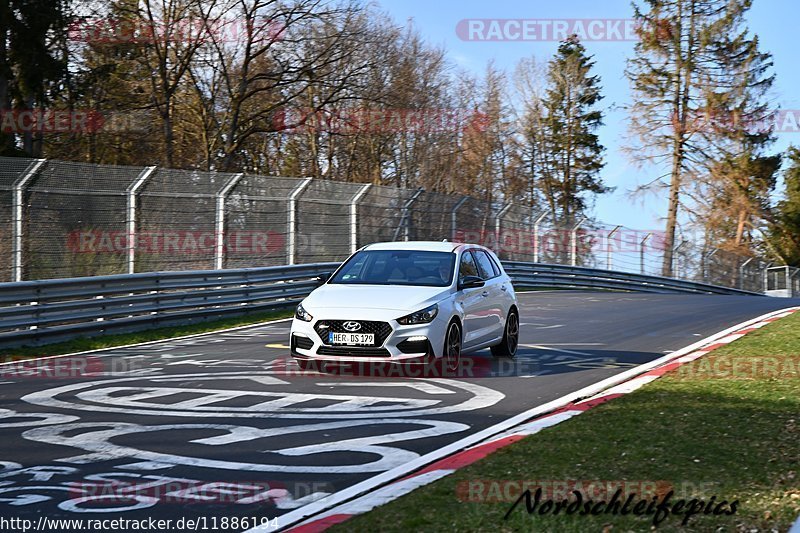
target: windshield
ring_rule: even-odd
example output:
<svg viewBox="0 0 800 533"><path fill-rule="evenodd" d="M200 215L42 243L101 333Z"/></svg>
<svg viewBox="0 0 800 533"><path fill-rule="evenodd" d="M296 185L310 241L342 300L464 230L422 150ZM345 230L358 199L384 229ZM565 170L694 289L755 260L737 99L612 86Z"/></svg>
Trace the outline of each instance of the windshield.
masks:
<svg viewBox="0 0 800 533"><path fill-rule="evenodd" d="M352 256L331 279L329 283L336 284L410 285L444 287L449 286L452 282L456 254L449 252L440 252L405 250L374 250L359 252Z"/></svg>

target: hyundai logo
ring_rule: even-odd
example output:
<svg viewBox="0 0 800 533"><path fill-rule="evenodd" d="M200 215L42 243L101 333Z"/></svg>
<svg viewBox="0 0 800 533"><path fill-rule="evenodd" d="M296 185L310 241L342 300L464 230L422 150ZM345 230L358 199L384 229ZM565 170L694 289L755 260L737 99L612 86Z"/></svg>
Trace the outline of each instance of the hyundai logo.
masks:
<svg viewBox="0 0 800 533"><path fill-rule="evenodd" d="M359 331L361 328L361 324L358 322L352 321L348 321L343 323L343 328L348 331L351 332Z"/></svg>

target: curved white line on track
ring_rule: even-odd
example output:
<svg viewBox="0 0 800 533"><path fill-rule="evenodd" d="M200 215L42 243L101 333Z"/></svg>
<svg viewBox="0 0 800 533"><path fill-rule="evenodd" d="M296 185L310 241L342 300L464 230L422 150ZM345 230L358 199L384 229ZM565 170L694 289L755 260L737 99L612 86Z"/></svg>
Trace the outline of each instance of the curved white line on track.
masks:
<svg viewBox="0 0 800 533"><path fill-rule="evenodd" d="M22 397L23 401L34 405L61 409L134 415L192 417L204 417L217 416L229 418L338 419L359 419L376 417L389 418L413 417L437 415L482 409L495 404L505 398L504 394L489 388L471 383L441 378L418 380L424 383L434 383L459 389L472 395L469 399L458 404L418 409L408 409L390 412L370 410L366 412L354 405L354 411L345 413L330 413L322 412L317 409L304 413L293 412L234 410L221 407L209 410L199 408L176 410L167 405L157 408L124 408L104 403L93 404L79 403L58 399L57 396L67 394L79 395L94 387L111 388L111 385L122 383L140 383L132 388L153 390L157 387L143 384L164 381L207 379L211 380L224 379L230 376L245 380L259 375L251 372L243 373L212 373L159 376L151 379L139 377L134 377L102 380L68 385L31 393ZM315 397L326 398L324 394L310 394ZM357 398L338 395L334 398ZM199 393L207 393L205 389L196 389ZM246 395L248 391L238 391L242 396ZM185 388L183 392L190 392L194 389ZM290 396L292 392L288 391L283 396ZM368 397L377 398L384 399L379 396ZM393 398L384 398L390 402Z"/></svg>

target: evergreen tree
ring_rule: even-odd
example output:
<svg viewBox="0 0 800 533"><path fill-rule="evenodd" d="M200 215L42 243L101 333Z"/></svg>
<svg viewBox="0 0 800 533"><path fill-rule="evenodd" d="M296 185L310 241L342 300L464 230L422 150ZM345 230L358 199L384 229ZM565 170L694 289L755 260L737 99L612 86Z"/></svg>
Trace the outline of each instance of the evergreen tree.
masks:
<svg viewBox="0 0 800 533"><path fill-rule="evenodd" d="M788 161L787 167L783 174L785 186L784 197L773 209L770 222L769 241L772 245L772 249L776 251L785 263L794 266L800 266L800 149L793 146L787 150L785 156Z"/></svg>
<svg viewBox="0 0 800 533"><path fill-rule="evenodd" d="M765 154L775 140L771 124L773 112L767 96L774 81L771 55L760 51L758 37L750 37L742 19L742 11L733 10L729 15L716 22L720 36L713 44L712 51L719 65L721 74L714 83L708 83L704 86L706 107L700 110L696 119L698 133L705 137L710 147L705 156L710 163L698 183L697 197L701 200L700 213L715 245L743 255L753 255L750 228L757 224L770 204L770 195L776 185L776 175L781 163L781 156ZM750 8L750 1L743 3L744 8Z"/></svg>
<svg viewBox="0 0 800 533"><path fill-rule="evenodd" d="M584 214L590 206L585 193L600 194L612 190L603 184L599 174L604 165L603 159L604 149L595 132L602 123L603 113L596 106L602 98L598 77L591 74L594 63L575 35L560 44L556 53L547 66L545 90L543 96L530 95L522 122L524 152L529 159L531 178L539 182L539 190L556 221L562 224L569 224Z"/></svg>
<svg viewBox="0 0 800 533"><path fill-rule="evenodd" d="M62 41L66 33L68 6L67 0L4 0L0 5L0 108L4 113L10 110L35 109L41 110L51 101L54 85L62 80L66 70L67 61L63 46L55 46L57 41ZM41 152L41 136L31 132L0 132L0 155L20 155L19 144L21 139L22 149L27 156L39 156Z"/></svg>
<svg viewBox="0 0 800 533"><path fill-rule="evenodd" d="M708 104L709 88L725 87L730 73L725 70L729 64L722 41L734 33L750 4L750 0L642 0L643 8L633 3L634 15L640 38L635 47L635 56L629 61L627 75L632 85L634 102L630 107L631 131L639 141L631 149L635 160L644 164L667 165L669 169L665 176L660 176L642 188L667 187L669 191L664 243L665 247L662 270L663 275L672 276L674 246L682 195L688 192L696 175L703 174L709 140L726 136L698 135L696 130L697 110Z"/></svg>

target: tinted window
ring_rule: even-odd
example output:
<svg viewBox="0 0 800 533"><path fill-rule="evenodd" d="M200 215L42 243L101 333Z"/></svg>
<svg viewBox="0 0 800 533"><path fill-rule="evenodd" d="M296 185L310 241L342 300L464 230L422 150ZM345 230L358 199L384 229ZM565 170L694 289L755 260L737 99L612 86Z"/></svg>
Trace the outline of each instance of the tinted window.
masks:
<svg viewBox="0 0 800 533"><path fill-rule="evenodd" d="M412 285L427 286L448 286L452 282L455 259L455 254L448 252L437 252L406 250L365 250L353 255L333 277L329 283L336 284Z"/></svg>
<svg viewBox="0 0 800 533"><path fill-rule="evenodd" d="M478 268L480 272L480 276L484 279L488 280L496 276L495 272L495 268L493 264L488 255L484 252L480 250L474 250L473 253L476 259Z"/></svg>
<svg viewBox="0 0 800 533"><path fill-rule="evenodd" d="M489 254L487 254L489 258L494 271L495 276L499 276L502 272L499 266L497 261L493 255Z"/></svg>
<svg viewBox="0 0 800 533"><path fill-rule="evenodd" d="M459 282L463 281L466 276L479 276L478 270L474 260L471 253L466 252L462 255L459 270Z"/></svg>

